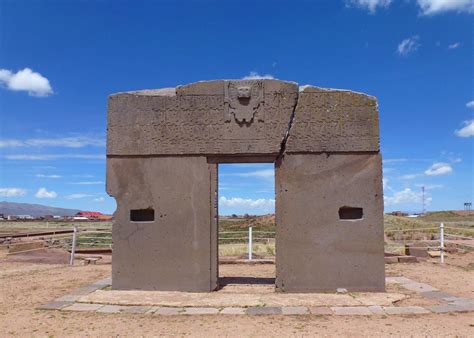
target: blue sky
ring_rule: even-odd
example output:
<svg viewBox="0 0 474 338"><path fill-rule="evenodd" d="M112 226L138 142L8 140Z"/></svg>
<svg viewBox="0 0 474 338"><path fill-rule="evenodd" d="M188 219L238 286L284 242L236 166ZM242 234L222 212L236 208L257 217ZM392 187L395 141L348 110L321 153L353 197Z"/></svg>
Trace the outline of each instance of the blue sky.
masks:
<svg viewBox="0 0 474 338"><path fill-rule="evenodd" d="M42 1L2 0L0 4L0 200L35 203L113 213L116 202L105 193L105 156L106 98L111 93L138 89L167 87L206 79L239 78L254 74L333 88L347 88L377 96L379 102L386 210L420 211L421 207L421 185L426 186L428 210L462 209L463 203L473 199L473 114L474 110L473 71L473 6L470 0L236 1ZM220 209L222 214L273 212L274 191L272 165L227 165L220 168Z"/></svg>

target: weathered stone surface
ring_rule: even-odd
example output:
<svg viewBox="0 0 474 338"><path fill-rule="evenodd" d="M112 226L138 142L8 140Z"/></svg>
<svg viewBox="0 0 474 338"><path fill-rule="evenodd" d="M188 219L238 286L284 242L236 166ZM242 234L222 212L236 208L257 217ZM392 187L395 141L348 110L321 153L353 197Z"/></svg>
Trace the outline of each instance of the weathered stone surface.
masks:
<svg viewBox="0 0 474 338"><path fill-rule="evenodd" d="M360 306L356 307L333 307L331 308L335 315L371 315L372 313L369 309L368 307Z"/></svg>
<svg viewBox="0 0 474 338"><path fill-rule="evenodd" d="M426 292L421 292L420 295L426 298L438 300L442 301L446 300L447 297L452 297L452 295L445 292L439 291L424 291Z"/></svg>
<svg viewBox="0 0 474 338"><path fill-rule="evenodd" d="M56 300L49 303L39 306L38 309L43 310L59 310L65 307L72 305L75 302L71 301L64 301Z"/></svg>
<svg viewBox="0 0 474 338"><path fill-rule="evenodd" d="M167 315L176 315L184 312L184 308L170 307L158 307L154 309L153 314L162 315L166 316Z"/></svg>
<svg viewBox="0 0 474 338"><path fill-rule="evenodd" d="M333 314L332 310L328 307L310 307L309 309L311 314L316 315L331 315Z"/></svg>
<svg viewBox="0 0 474 338"><path fill-rule="evenodd" d="M382 307L378 305L371 305L373 306L368 306L368 309L372 312L370 313L381 315L385 314L385 313Z"/></svg>
<svg viewBox="0 0 474 338"><path fill-rule="evenodd" d="M416 306L403 306L401 307L384 307L384 311L388 314L392 315L411 314L425 314L431 312L422 307Z"/></svg>
<svg viewBox="0 0 474 338"><path fill-rule="evenodd" d="M193 307L189 308L185 308L183 314L196 315L203 315L216 314L220 311L219 310L218 308L204 307Z"/></svg>
<svg viewBox="0 0 474 338"><path fill-rule="evenodd" d="M382 186L377 103L375 98L355 92L306 86L299 90L295 82L260 79L256 80L220 80L199 82L178 87L120 93L110 96L108 109L107 150L107 192L117 200L116 222L114 226L113 289L126 289L180 291L211 291L218 287L217 233L217 164L232 162L276 162L277 196L277 287L283 291L331 291L342 288L352 291L384 291L382 199Z"/></svg>
<svg viewBox="0 0 474 338"><path fill-rule="evenodd" d="M211 246L216 247L217 231L211 208L211 175L216 175L216 164L208 164L205 157L181 157L177 158L160 157L156 158L110 158L107 163L107 192L116 198L117 208L113 230L114 253L112 263L113 289L171 290L192 291L211 291L217 287L217 266L211 267ZM154 209L154 221L131 221L131 210L147 210Z"/></svg>
<svg viewBox="0 0 474 338"><path fill-rule="evenodd" d="M307 307L299 306L296 306L292 307L283 307L281 308L282 312L282 314L287 315L300 315L307 314L309 313L309 309Z"/></svg>
<svg viewBox="0 0 474 338"><path fill-rule="evenodd" d="M126 307L127 306L115 305L104 305L104 306L97 310L97 312L102 313L119 313L123 312Z"/></svg>
<svg viewBox="0 0 474 338"><path fill-rule="evenodd" d="M393 264L398 263L398 257L394 256L396 257L384 257L384 260L386 264Z"/></svg>
<svg viewBox="0 0 474 338"><path fill-rule="evenodd" d="M379 155L361 154L287 154L276 168L276 240L277 244L276 259L276 286L282 291L293 292L336 291L337 288L344 288L350 291L383 291L385 286L383 231L383 207L381 177L381 160ZM363 208L363 215L361 219L340 219L339 209L345 206Z"/></svg>
<svg viewBox="0 0 474 338"><path fill-rule="evenodd" d="M289 122L295 106L298 94L296 83L273 80L256 80L252 81L240 80L218 80L195 83L177 88L174 97L169 89L163 92L151 91L121 93L110 96L108 114L107 155L170 155L193 154L279 154L280 144L287 131Z"/></svg>
<svg viewBox="0 0 474 338"><path fill-rule="evenodd" d="M245 315L247 310L246 308L238 307L225 307L227 308L223 308L220 312L220 314L241 315Z"/></svg>
<svg viewBox="0 0 474 338"><path fill-rule="evenodd" d="M398 262L401 263L416 263L418 262L417 257L413 256L399 256L398 258Z"/></svg>
<svg viewBox="0 0 474 338"><path fill-rule="evenodd" d="M431 311L435 313L441 313L460 312L474 312L474 305L468 306L449 304L440 304L442 305L427 306L426 308Z"/></svg>
<svg viewBox="0 0 474 338"><path fill-rule="evenodd" d="M438 291L440 290L436 288L435 288L428 284L424 283L412 282L413 283L408 283L402 284L403 287L409 290L419 292Z"/></svg>
<svg viewBox="0 0 474 338"><path fill-rule="evenodd" d="M105 305L99 304L93 304L79 303L75 303L70 306L63 308L63 310L68 311L78 311L82 312L95 311L99 310L100 308L104 306Z"/></svg>
<svg viewBox="0 0 474 338"><path fill-rule="evenodd" d="M282 310L281 307L252 307L247 309L247 314L250 315L275 315L282 314Z"/></svg>
<svg viewBox="0 0 474 338"><path fill-rule="evenodd" d="M286 147L287 153L300 152L318 152L379 151L379 122L376 99L371 96L346 90L328 89L306 86L300 92L291 131Z"/></svg>

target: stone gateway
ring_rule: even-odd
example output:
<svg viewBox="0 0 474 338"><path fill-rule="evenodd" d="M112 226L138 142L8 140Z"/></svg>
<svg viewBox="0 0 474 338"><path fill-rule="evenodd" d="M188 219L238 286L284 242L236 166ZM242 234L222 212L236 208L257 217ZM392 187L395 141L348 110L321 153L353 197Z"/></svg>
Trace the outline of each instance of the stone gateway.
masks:
<svg viewBox="0 0 474 338"><path fill-rule="evenodd" d="M130 289L205 292L218 289L218 163L266 162L275 164L276 216L276 288L282 292L332 292L342 287L350 291L385 291L383 220L382 170L379 142L379 124L376 98L353 91L305 86L299 87L293 81L263 80L221 80L200 82L174 88L119 93L109 96L107 140L107 192L116 199L117 207L113 229L112 289Z"/></svg>

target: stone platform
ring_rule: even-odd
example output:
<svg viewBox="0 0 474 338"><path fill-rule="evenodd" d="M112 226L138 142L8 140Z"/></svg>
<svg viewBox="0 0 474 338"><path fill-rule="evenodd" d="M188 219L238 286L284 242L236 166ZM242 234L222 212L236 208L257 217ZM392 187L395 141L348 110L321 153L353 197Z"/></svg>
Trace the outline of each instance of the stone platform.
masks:
<svg viewBox="0 0 474 338"><path fill-rule="evenodd" d="M373 293L275 293L270 285L227 285L217 292L205 293L150 291L123 291L109 290L110 279L105 279L81 288L40 307L39 309L104 313L131 313L165 315L317 315L393 315L462 312L474 312L474 300L454 296L424 283L420 283L404 277L386 277L387 285L396 285L399 292ZM397 306L398 303L411 297L426 305Z"/></svg>

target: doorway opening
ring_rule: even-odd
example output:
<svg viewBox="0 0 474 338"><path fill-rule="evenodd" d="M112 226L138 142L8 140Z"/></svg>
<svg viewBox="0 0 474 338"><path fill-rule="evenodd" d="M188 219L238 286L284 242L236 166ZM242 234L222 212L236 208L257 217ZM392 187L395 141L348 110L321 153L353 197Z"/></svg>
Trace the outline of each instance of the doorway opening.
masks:
<svg viewBox="0 0 474 338"><path fill-rule="evenodd" d="M228 289L241 288L246 285L253 287L260 286L273 290L275 283L275 235L276 231L275 216L275 172L274 163L218 163L218 249L219 267L218 272L220 289Z"/></svg>

